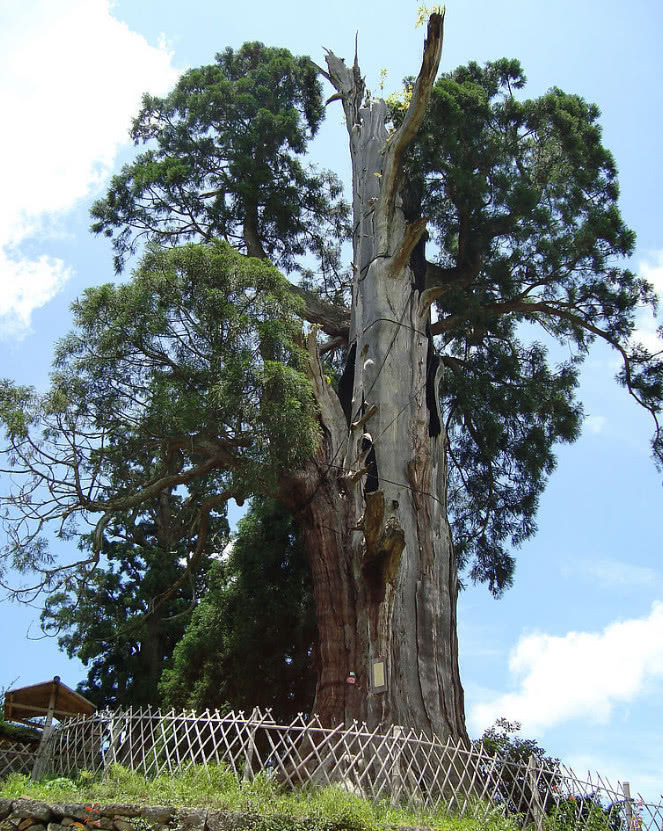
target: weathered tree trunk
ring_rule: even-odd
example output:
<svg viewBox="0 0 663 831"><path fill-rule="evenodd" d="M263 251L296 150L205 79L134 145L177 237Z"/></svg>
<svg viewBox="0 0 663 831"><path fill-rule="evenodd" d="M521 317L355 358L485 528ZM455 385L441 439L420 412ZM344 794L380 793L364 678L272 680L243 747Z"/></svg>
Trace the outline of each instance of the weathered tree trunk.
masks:
<svg viewBox="0 0 663 831"><path fill-rule="evenodd" d="M458 668L456 625L457 572L447 516L445 446L437 393L437 365L430 335L430 299L410 264L425 230L425 220L407 221L402 208L403 156L423 117L439 62L442 39L442 17L435 14L430 19L422 66L404 122L391 136L385 128L386 106L380 99L363 106L364 86L356 59L351 69L331 53L327 58L329 78L343 104L349 133L353 172L354 272L349 356L338 397L324 379L312 334L308 342L312 380L321 415L324 438L316 461L285 484L282 493L300 521L311 562L319 633L319 677L314 710L329 723L361 721L405 724L432 733L466 739L463 697ZM373 662L384 661L384 684L376 688Z"/></svg>
<svg viewBox="0 0 663 831"><path fill-rule="evenodd" d="M135 688L140 689L142 701L138 702L142 705L155 705L159 702L158 687L164 663L163 630L163 620L161 613L148 618L145 624L145 631L140 644L140 653L142 676L140 682L136 679Z"/></svg>

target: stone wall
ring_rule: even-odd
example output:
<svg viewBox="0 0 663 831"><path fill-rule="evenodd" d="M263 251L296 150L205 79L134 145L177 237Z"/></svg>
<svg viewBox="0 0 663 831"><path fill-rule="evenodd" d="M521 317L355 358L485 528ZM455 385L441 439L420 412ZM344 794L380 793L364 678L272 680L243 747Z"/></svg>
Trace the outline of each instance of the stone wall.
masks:
<svg viewBox="0 0 663 831"><path fill-rule="evenodd" d="M255 814L200 808L177 808L170 806L140 806L125 804L110 804L102 806L97 804L47 803L22 797L15 799L0 798L0 831L108 831L352 831L352 825L345 819L337 823L318 819L295 819L285 816L271 815L267 817ZM430 831L430 829L400 826L392 831Z"/></svg>
<svg viewBox="0 0 663 831"><path fill-rule="evenodd" d="M12 799L0 798L0 831L74 831L157 831L237 831L259 828L262 824L261 818L255 815L235 813L221 810L127 805L127 804L90 805L63 803L46 803L25 798Z"/></svg>

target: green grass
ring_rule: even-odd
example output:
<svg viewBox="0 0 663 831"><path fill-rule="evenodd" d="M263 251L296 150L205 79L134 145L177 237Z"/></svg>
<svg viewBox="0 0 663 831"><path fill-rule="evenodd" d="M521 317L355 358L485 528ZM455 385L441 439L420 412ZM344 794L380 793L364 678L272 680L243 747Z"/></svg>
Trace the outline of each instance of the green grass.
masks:
<svg viewBox="0 0 663 831"><path fill-rule="evenodd" d="M192 768L176 776L161 776L150 781L115 764L101 780L83 770L76 780L60 777L34 783L26 776L13 774L0 785L0 797L13 798L24 796L45 802L108 803L124 803L146 805L171 805L179 807L201 807L247 813L256 816L255 831L385 831L399 825L416 826L452 831L518 831L516 823L503 817L497 812L480 820L454 817L442 811L412 811L394 808L386 801L374 803L335 787L295 792L283 789L264 775L258 775L252 782L238 783L230 770L222 765L206 768Z"/></svg>

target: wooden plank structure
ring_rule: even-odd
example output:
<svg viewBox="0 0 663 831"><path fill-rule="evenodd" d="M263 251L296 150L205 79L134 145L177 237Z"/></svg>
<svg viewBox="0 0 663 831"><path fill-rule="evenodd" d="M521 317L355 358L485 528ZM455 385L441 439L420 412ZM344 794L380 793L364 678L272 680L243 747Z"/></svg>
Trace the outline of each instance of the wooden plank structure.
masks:
<svg viewBox="0 0 663 831"><path fill-rule="evenodd" d="M53 719L61 721L80 715L91 716L96 710L95 705L84 697L61 682L60 676L55 676L53 680L12 690L6 692L4 702L4 714L7 721L26 723L32 718L45 716L45 721L32 772L33 779L38 778L42 769L48 738L51 732Z"/></svg>
<svg viewBox="0 0 663 831"><path fill-rule="evenodd" d="M49 727L54 717L60 721L76 715L90 715L95 712L96 708L94 704L78 693L62 683L59 676L55 676L52 680L45 682L15 689L5 692L4 714L6 720L11 722L28 723L31 718L45 716Z"/></svg>

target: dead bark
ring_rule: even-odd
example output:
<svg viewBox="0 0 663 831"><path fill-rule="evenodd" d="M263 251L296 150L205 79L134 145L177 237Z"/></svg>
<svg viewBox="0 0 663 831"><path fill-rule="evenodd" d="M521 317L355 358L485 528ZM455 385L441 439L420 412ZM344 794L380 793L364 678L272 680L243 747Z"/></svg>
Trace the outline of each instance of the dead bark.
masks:
<svg viewBox="0 0 663 831"><path fill-rule="evenodd" d="M440 60L443 17L434 13L430 18L422 63L408 110L398 131L387 133L387 107L382 99L364 103L364 85L356 58L351 68L330 52L327 56L328 76L343 104L348 130L353 173L353 259L354 277L347 367L337 396L324 380L313 336L308 341L311 374L324 436L316 462L283 482L282 495L300 521L311 563L318 620L320 669L314 710L329 724L356 720L410 725L429 733L466 739L462 685L459 678L456 631L457 570L447 517L445 440L436 393L440 363L434 354L430 332L430 293L416 283L409 260L425 231L425 220L407 221L402 208L403 158L422 121ZM374 662L384 664L384 686L375 687Z"/></svg>

